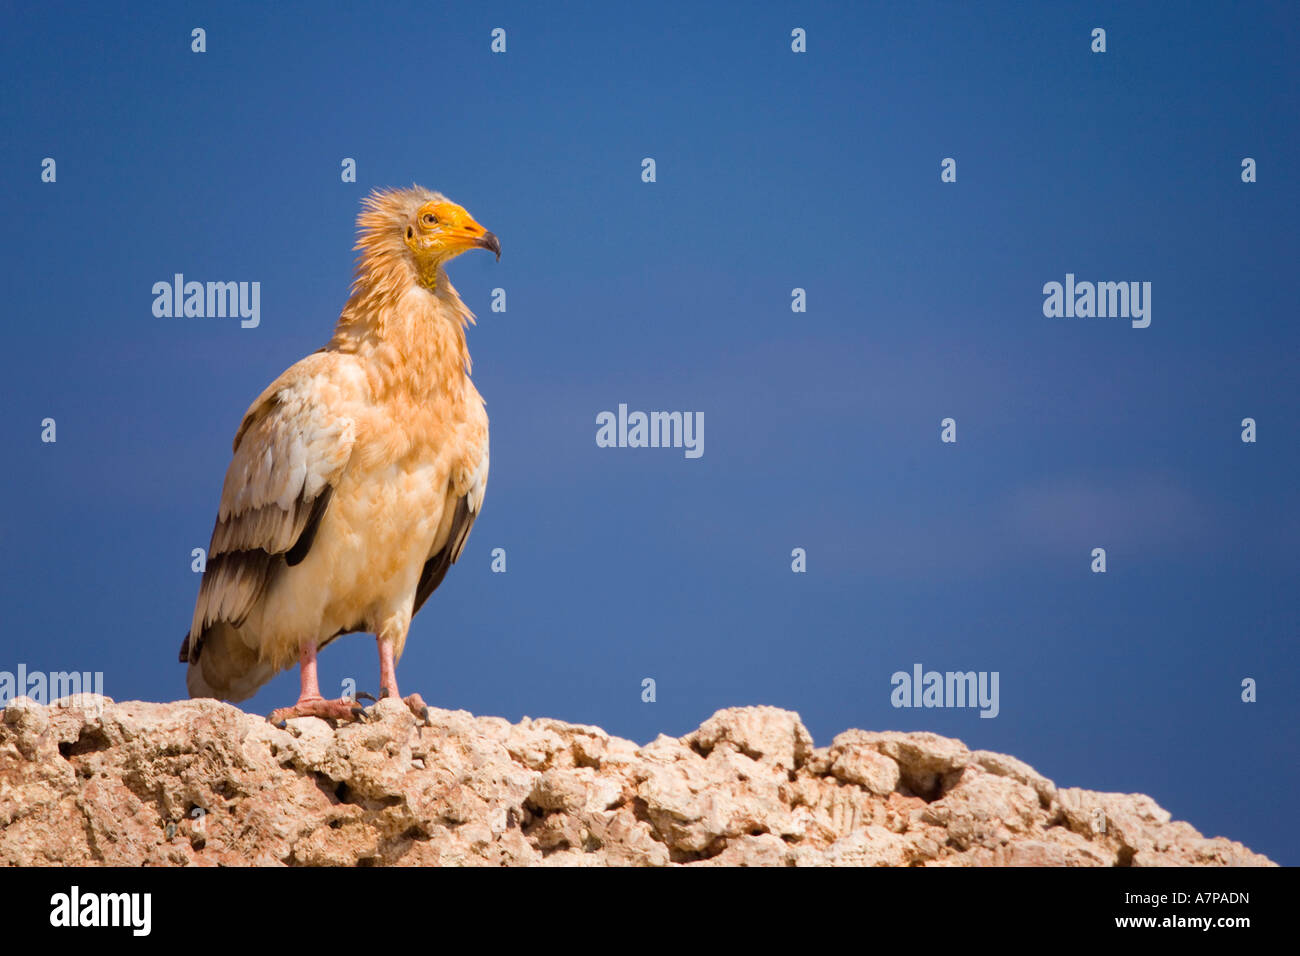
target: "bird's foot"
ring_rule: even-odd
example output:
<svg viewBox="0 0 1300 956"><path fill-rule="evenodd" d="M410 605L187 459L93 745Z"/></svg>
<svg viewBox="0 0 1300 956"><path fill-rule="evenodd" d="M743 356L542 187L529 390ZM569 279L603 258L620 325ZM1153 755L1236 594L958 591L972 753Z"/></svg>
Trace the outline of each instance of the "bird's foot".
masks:
<svg viewBox="0 0 1300 956"><path fill-rule="evenodd" d="M272 712L268 719L275 725L283 728L287 719L299 717L312 716L339 721L357 721L366 719L364 710L356 701L346 698L328 700L321 698L304 698L299 700L291 707L278 709Z"/></svg>
<svg viewBox="0 0 1300 956"><path fill-rule="evenodd" d="M429 721L428 706L419 694L411 694L402 699L417 721L427 725ZM381 689L381 698L389 698L398 696L388 689Z"/></svg>
<svg viewBox="0 0 1300 956"><path fill-rule="evenodd" d="M412 694L404 698L404 702L418 721L424 724L429 724L429 708L422 698L419 694Z"/></svg>

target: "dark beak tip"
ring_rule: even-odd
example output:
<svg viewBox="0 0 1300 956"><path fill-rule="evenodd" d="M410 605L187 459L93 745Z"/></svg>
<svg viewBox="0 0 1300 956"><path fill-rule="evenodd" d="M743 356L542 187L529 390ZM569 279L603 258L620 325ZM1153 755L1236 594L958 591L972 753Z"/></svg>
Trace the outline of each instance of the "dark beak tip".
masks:
<svg viewBox="0 0 1300 956"><path fill-rule="evenodd" d="M481 246L495 253L498 262L501 256L501 248L499 240L493 232L486 232L480 240Z"/></svg>

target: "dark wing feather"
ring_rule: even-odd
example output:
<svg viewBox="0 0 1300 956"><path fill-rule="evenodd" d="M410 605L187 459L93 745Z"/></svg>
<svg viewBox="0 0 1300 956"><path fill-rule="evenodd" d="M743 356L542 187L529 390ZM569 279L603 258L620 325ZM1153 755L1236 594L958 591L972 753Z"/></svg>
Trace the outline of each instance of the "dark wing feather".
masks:
<svg viewBox="0 0 1300 956"><path fill-rule="evenodd" d="M308 555L355 441L355 424L321 397L326 388L337 393L336 381L330 378L336 356L317 353L292 367L265 391L247 412L235 437L233 455L227 474L191 628L181 648L181 661L197 661L205 630L218 620L239 628L264 594L270 582L283 567L297 565Z"/></svg>
<svg viewBox="0 0 1300 956"><path fill-rule="evenodd" d="M451 565L459 559L484 500L489 467L489 452L485 426L484 435L478 457L471 471L467 468L454 490L462 492L457 499L443 545L430 555L423 566L413 603L412 617L416 614L441 583Z"/></svg>
<svg viewBox="0 0 1300 956"><path fill-rule="evenodd" d="M417 613L433 592L441 583L450 567L458 558L474 522L476 514L469 511L468 501L465 496L457 500L451 534L445 546L427 560L423 567L415 596L412 616Z"/></svg>

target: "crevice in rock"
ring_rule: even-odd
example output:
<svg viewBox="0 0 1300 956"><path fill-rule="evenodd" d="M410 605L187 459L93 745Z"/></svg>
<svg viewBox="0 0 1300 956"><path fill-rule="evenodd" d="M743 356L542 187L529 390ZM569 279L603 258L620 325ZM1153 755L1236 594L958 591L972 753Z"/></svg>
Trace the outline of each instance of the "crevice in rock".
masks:
<svg viewBox="0 0 1300 956"><path fill-rule="evenodd" d="M639 796L632 798L631 807L635 819L650 825L657 838L662 842L649 812L649 808L647 802Z"/></svg>
<svg viewBox="0 0 1300 956"><path fill-rule="evenodd" d="M916 772L905 766L900 765L901 772L897 792L904 796L916 797L927 803L932 803L942 798L956 788L962 777L962 769L956 769L943 774L929 771Z"/></svg>
<svg viewBox="0 0 1300 956"><path fill-rule="evenodd" d="M570 843L565 839L560 839L556 843L544 847L539 845L535 840L530 839L530 843L539 851L544 859L559 851L571 849Z"/></svg>
<svg viewBox="0 0 1300 956"><path fill-rule="evenodd" d="M317 774L317 783L325 794L332 797L332 801L338 804L351 805L372 813L397 806L405 802L405 797L399 794L390 794L385 796L368 798L361 795L345 781L335 783ZM329 781L329 786L324 785L323 781Z"/></svg>
<svg viewBox="0 0 1300 956"><path fill-rule="evenodd" d="M703 850L695 851L683 850L669 845L669 855L671 863L683 864L703 861L711 859L719 855L726 849L727 843L726 838L718 838Z"/></svg>
<svg viewBox="0 0 1300 956"><path fill-rule="evenodd" d="M310 778L317 788L323 794L333 802L337 799L336 792L338 785L326 774L316 771L310 771L305 775Z"/></svg>
<svg viewBox="0 0 1300 956"><path fill-rule="evenodd" d="M105 733L100 728L91 726L83 726L76 742L61 742L58 746L59 752L64 759L71 762L72 758L86 754L109 749L111 743Z"/></svg>
<svg viewBox="0 0 1300 956"><path fill-rule="evenodd" d="M900 780L897 792L906 797L916 797L927 803L932 803L943 797L945 792L940 782L936 780L929 786L920 781L908 781Z"/></svg>

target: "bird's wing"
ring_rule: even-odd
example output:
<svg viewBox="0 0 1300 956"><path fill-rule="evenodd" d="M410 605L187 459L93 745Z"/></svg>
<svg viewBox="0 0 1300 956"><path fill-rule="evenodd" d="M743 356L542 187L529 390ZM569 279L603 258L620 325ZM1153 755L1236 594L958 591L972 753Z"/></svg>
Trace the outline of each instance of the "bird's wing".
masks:
<svg viewBox="0 0 1300 956"><path fill-rule="evenodd" d="M263 593L281 558L289 565L299 564L309 551L336 484L348 462L356 438L356 423L346 412L359 373L346 355L321 351L296 363L269 386L247 411L236 435L190 632L181 660L197 661L202 634L213 622L224 621L238 627Z"/></svg>
<svg viewBox="0 0 1300 956"><path fill-rule="evenodd" d="M467 457L463 466L453 473L449 496L455 500L455 506L445 514L435 541L435 547L423 567L415 596L412 615L416 614L444 578L450 566L459 559L473 525L481 509L485 495L489 468L489 449L485 415L480 426L472 428L474 454Z"/></svg>

